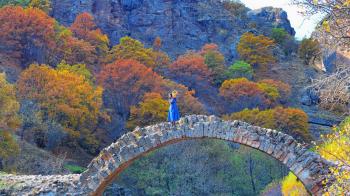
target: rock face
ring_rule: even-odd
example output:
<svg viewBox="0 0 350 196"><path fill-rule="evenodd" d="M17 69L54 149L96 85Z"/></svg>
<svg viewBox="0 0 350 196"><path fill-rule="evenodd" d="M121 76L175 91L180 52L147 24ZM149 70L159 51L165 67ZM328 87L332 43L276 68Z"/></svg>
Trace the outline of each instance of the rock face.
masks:
<svg viewBox="0 0 350 196"><path fill-rule="evenodd" d="M142 128L137 128L132 132L127 133L100 153L89 165L87 170L82 175L52 176L15 176L11 175L7 176L0 176L0 184L7 183L8 185L0 187L0 193L7 195L29 195L33 194L48 195L62 195L62 193L70 195L84 195L91 194L100 196L107 185L136 159L147 153L152 151L158 148L188 139L212 138L230 141L248 146L262 151L275 158L285 165L302 181L306 188L314 195L321 195L323 190L322 187L322 182L329 173L329 168L336 165L323 159L316 153L309 151L290 136L274 130L257 127L251 125L240 121L224 121L214 116L192 115L180 119L175 127L168 123L162 123Z"/></svg>
<svg viewBox="0 0 350 196"><path fill-rule="evenodd" d="M218 0L115 0L52 0L53 9L52 14L61 24L68 25L72 23L77 15L82 12L88 12L93 14L99 27L109 36L112 45L118 43L119 39L124 36L130 36L140 40L150 46L158 35L163 41L163 50L168 53L173 57L183 53L189 49L198 49L207 43L214 43L218 44L221 50L229 60L237 56L235 49L236 44L243 33L249 31L256 31L268 35L273 27L281 27L286 29L292 36L296 33L290 25L286 12L280 9L270 7L248 12L244 10L240 16L237 16L227 9L225 9L224 3Z"/></svg>

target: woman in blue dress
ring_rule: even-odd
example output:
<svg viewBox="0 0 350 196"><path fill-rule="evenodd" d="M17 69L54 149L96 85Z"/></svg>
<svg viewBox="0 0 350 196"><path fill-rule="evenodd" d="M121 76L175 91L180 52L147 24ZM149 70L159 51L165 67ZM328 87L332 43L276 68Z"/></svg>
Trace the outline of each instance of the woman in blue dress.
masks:
<svg viewBox="0 0 350 196"><path fill-rule="evenodd" d="M168 115L168 121L172 123L172 125L175 125L176 121L178 121L180 117L179 110L177 106L177 102L176 98L177 94L177 91L173 91L173 92L169 94L169 101L170 105Z"/></svg>

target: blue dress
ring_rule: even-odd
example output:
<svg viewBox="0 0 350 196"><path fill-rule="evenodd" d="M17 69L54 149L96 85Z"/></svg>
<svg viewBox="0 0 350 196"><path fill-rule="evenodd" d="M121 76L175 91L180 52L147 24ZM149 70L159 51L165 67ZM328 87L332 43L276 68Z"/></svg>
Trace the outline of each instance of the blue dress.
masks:
<svg viewBox="0 0 350 196"><path fill-rule="evenodd" d="M168 115L168 120L169 122L173 122L178 121L180 117L179 110L177 106L176 98L172 98L170 101L170 105Z"/></svg>

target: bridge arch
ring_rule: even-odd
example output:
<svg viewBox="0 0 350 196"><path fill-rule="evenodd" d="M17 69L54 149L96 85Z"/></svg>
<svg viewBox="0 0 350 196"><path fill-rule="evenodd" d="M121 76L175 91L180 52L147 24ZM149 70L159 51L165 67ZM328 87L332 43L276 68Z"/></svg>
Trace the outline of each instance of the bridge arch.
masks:
<svg viewBox="0 0 350 196"><path fill-rule="evenodd" d="M92 195L101 195L108 184L135 160L147 153L159 148L188 139L211 138L219 139L229 141L248 146L266 153L272 157L278 160L289 168L299 179L305 186L308 191L314 195L321 195L323 190L323 186L322 182L329 173L329 169L332 164L321 157L317 154L306 149L291 136L274 130L257 127L241 121L224 121L215 116L191 115L180 119L176 126L172 127L170 123L162 123L142 128L136 128L135 130L124 135L114 143L102 150L98 157L92 160L87 169L80 177L80 186L87 193L92 193Z"/></svg>

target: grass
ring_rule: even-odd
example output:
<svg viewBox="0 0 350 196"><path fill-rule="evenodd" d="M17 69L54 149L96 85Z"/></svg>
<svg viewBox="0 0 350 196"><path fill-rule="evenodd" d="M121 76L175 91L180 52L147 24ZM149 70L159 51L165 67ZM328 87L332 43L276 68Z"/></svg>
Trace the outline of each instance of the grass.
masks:
<svg viewBox="0 0 350 196"><path fill-rule="evenodd" d="M66 164L65 166L64 164L64 168L68 170L72 173L75 174L79 174L83 173L86 169L87 168L81 167L77 165Z"/></svg>

